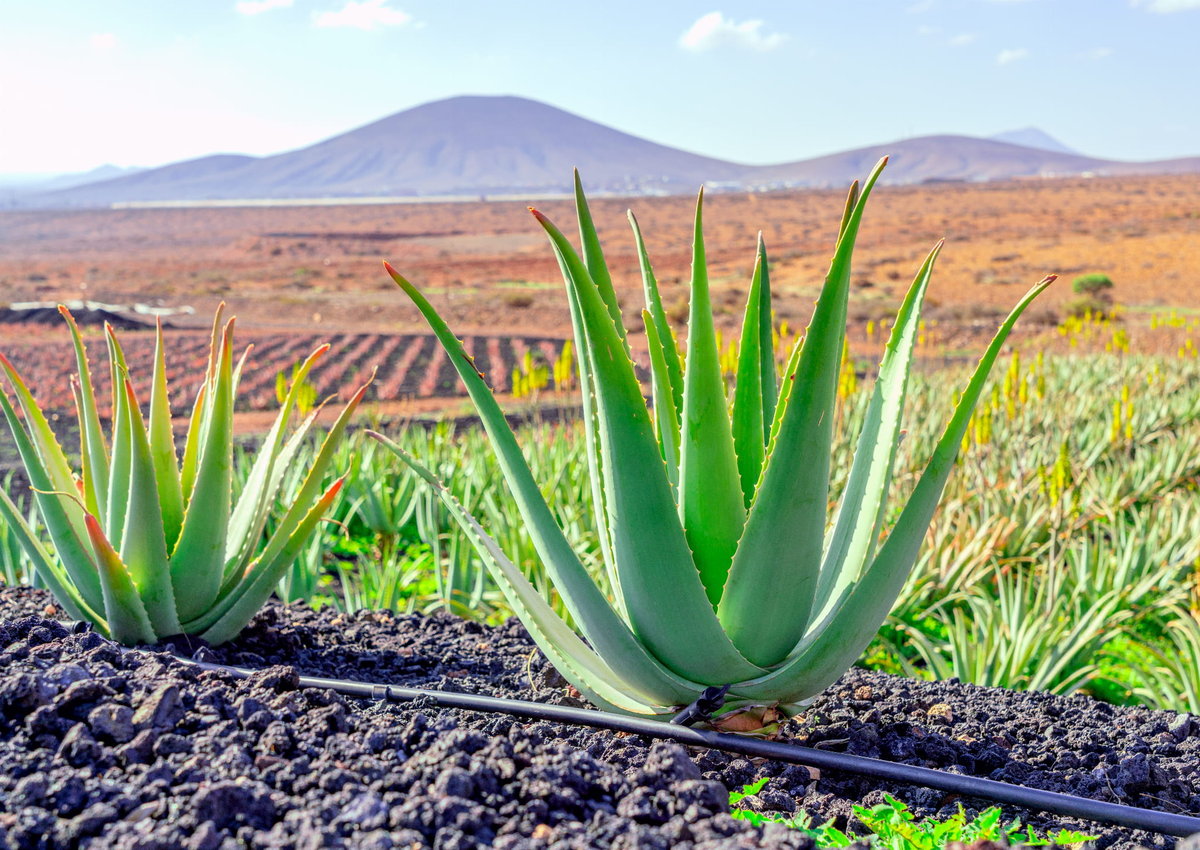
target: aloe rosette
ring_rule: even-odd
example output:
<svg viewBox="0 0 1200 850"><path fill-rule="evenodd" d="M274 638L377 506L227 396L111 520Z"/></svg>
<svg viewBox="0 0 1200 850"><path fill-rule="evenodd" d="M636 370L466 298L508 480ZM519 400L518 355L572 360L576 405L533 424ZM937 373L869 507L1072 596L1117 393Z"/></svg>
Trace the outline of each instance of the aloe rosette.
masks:
<svg viewBox="0 0 1200 850"><path fill-rule="evenodd" d="M20 417L5 391L0 400L52 545L49 550L34 533L8 494L0 490L0 516L10 525L42 580L70 617L92 622L100 631L123 644L150 643L178 633L195 634L216 645L235 636L259 610L338 495L343 478L321 490L335 448L366 389L364 384L344 407L323 442L293 502L268 536L263 534L285 471L312 430L318 411L312 411L289 437L287 432L304 379L329 346L318 347L299 368L272 427L265 438L236 504L233 498L233 409L238 383L249 348L235 364L232 343L234 319L222 324L222 304L214 319L208 363L188 425L181 461L177 456L168 391L162 328L158 326L147 421L129 377L125 355L111 327L105 328L112 388L112 423L109 438L104 437L84 341L68 309L59 308L71 331L78 372L72 379L81 444L81 470L77 476L25 382L2 354L0 360L24 417Z"/></svg>
<svg viewBox="0 0 1200 850"><path fill-rule="evenodd" d="M850 192L831 265L809 326L779 376L774 359L767 257L761 238L746 307L732 399L723 382L711 309L701 224L702 194L696 210L686 354L680 356L635 219L630 215L641 263L652 392L649 409L636 373L613 286L577 175L576 200L583 256L544 215L531 210L549 237L564 278L576 342L583 425L602 555L613 598L605 597L559 530L494 396L463 347L426 299L389 265L387 270L422 313L454 362L481 417L537 551L579 632L561 619L476 521L418 460L387 444L441 494L535 640L564 677L598 706L626 713L666 717L713 686L729 686L726 705L794 707L827 687L854 662L880 627L911 569L987 377L1015 320L1052 277L1033 287L1001 325L961 396L923 474L881 543L920 311L940 244L927 256L900 308L875 383L844 491L831 518L827 514L837 387L845 334L852 253L868 197L887 159Z"/></svg>

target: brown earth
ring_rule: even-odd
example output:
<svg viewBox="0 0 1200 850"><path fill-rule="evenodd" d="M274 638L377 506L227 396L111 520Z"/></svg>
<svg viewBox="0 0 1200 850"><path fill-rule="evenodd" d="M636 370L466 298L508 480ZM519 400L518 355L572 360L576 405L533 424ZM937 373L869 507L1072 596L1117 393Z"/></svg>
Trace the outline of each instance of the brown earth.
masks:
<svg viewBox="0 0 1200 850"><path fill-rule="evenodd" d="M558 271L543 234L520 201L397 205L0 212L0 302L86 298L107 302L196 308L182 323L201 328L219 301L227 300L246 336L304 332L317 335L426 332L419 316L381 269L386 258L424 291L460 335L490 339L567 337L569 324ZM924 255L940 237L947 240L929 295L929 314L942 350L957 351L972 337L991 332L997 320L1040 276L1055 271L1064 277L1030 312L1022 333L1052 328L1073 296L1069 281L1077 274L1100 271L1111 276L1131 334L1144 325L1154 310L1200 311L1200 176L1041 180L878 188L868 209L857 251L851 310L861 347L865 322L893 312ZM762 227L770 254L777 318L802 328L826 270L845 195L839 191L711 194L705 200L705 231L718 325L735 329L752 266L756 230ZM630 324L636 325L642 302L640 277L624 210L637 212L669 313L681 320L686 314L692 198L594 199L592 208ZM54 332L4 329L0 349L11 356L33 337L56 339ZM538 206L574 236L570 202L554 199ZM272 374L290 364L260 364Z"/></svg>

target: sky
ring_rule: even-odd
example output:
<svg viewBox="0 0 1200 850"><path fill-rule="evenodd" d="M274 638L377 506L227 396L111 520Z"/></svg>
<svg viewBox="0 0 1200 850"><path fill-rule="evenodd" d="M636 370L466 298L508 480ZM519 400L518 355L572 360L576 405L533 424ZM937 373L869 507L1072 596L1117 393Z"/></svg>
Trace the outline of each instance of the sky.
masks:
<svg viewBox="0 0 1200 850"><path fill-rule="evenodd" d="M743 163L783 162L935 132L982 136L1034 125L1079 152L1107 158L1140 160L1200 155L1200 0L608 0L604 3L478 0L0 0L0 175L76 172L107 164L149 167L214 153L265 155L302 147L422 103L462 94L508 94L533 98L662 144Z"/></svg>

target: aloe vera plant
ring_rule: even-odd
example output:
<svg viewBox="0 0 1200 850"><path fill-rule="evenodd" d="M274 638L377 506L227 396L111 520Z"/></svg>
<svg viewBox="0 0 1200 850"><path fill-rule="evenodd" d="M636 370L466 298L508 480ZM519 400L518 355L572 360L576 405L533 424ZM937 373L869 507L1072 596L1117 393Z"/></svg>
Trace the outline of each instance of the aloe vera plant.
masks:
<svg viewBox="0 0 1200 850"><path fill-rule="evenodd" d="M389 264L386 270L422 313L455 364L480 415L533 542L579 633L568 627L475 520L416 458L388 445L436 489L465 530L534 639L566 679L600 707L630 713L666 717L713 686L730 686L726 706L795 706L825 688L858 658L886 616L914 562L992 364L1020 313L1054 278L1046 278L1024 297L1002 325L965 388L933 456L887 536L880 542L921 306L940 244L927 256L902 304L883 357L846 486L832 518L827 516L837 384L845 335L852 254L867 200L887 159L849 193L831 266L806 334L779 377L774 361L768 264L761 236L745 312L735 386L729 399L722 379L711 308L699 201L696 210L686 355L680 356L635 219L631 215L648 305L643 315L650 356L652 392L649 410L634 368L621 311L577 174L575 191L583 256L543 214L531 210L548 235L564 278L574 332L593 497L611 600L599 590L561 532L483 375L430 303Z"/></svg>
<svg viewBox="0 0 1200 850"><path fill-rule="evenodd" d="M336 418L293 501L266 541L263 532L282 477L317 418L314 410L289 438L286 432L307 374L330 346L319 347L301 364L235 505L232 494L234 400L246 353L235 364L232 345L234 319L222 324L222 304L214 319L208 364L188 425L182 459L178 463L169 402L162 328L158 328L147 422L131 382L124 353L110 326L105 330L113 392L111 436L105 440L83 339L68 309L59 306L72 335L79 376L72 378L81 443L81 471L76 475L30 390L6 357L0 360L24 417L20 418L6 392L0 394L0 404L13 434L53 551L41 543L7 493L0 491L0 513L29 556L39 577L71 617L92 622L100 631L123 644L148 643L179 633L196 634L215 644L233 638L259 610L337 496L343 479L320 491L336 445L367 387L360 388Z"/></svg>

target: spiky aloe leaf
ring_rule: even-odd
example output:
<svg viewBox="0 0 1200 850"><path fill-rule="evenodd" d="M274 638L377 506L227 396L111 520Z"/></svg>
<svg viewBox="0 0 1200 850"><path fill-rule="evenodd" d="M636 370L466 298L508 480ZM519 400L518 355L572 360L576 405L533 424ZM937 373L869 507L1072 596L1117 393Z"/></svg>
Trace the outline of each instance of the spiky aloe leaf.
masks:
<svg viewBox="0 0 1200 850"><path fill-rule="evenodd" d="M650 354L655 418L655 427L658 437L667 475L673 494L678 498L679 469L680 453L679 449L680 439L679 416L671 383L668 366L664 357L662 343L649 312L644 309L643 316Z"/></svg>
<svg viewBox="0 0 1200 850"><path fill-rule="evenodd" d="M538 591L509 559L462 504L432 472L391 440L373 431L368 434L382 443L434 489L480 553L493 577L540 647L569 681L597 705L620 712L655 715L666 712L667 707L689 703L703 690L703 686L680 679L660 664L636 641L623 641L616 665L611 665L578 637L553 610ZM645 691L617 672L631 666L658 672L658 682L642 681L640 685L652 686Z"/></svg>
<svg viewBox="0 0 1200 850"><path fill-rule="evenodd" d="M226 563L245 564L256 546L265 526L270 508L286 465L279 463L288 425L295 410L300 389L314 365L331 347L327 343L312 352L297 369L279 412L262 445L231 516L226 555ZM306 433L316 417L312 417L299 431Z"/></svg>
<svg viewBox="0 0 1200 850"><path fill-rule="evenodd" d="M270 553L264 552L262 557L248 567L243 581L228 599L228 604L222 606L223 611L213 624L201 631L201 637L217 645L235 637L262 607L325 515L335 500L345 480L344 476L335 481L298 522L290 526L288 535Z"/></svg>
<svg viewBox="0 0 1200 850"><path fill-rule="evenodd" d="M28 522L6 491L0 488L0 517L8 527L29 559L36 574L60 603L69 617L78 620L101 621L100 615L90 607L80 594L73 580L50 555L29 526Z"/></svg>
<svg viewBox="0 0 1200 850"><path fill-rule="evenodd" d="M110 462L109 489L107 499L107 511L103 518L103 527L108 530L113 547L119 551L121 547L129 496L131 460L130 427L130 412L128 408L128 399L122 388L128 372L124 354L111 326L105 323L105 332L109 355L111 378L113 382L113 425L112 452Z"/></svg>
<svg viewBox="0 0 1200 850"><path fill-rule="evenodd" d="M477 410L497 456L497 460L535 548L553 584L587 641L631 687L651 693L664 687L661 664L639 662L638 639L628 625L616 613L578 559L547 505L498 403L481 377L467 361L461 342L455 337L439 314L417 289L386 262L386 271L418 308L455 366ZM586 354L580 345L580 359Z"/></svg>
<svg viewBox="0 0 1200 850"><path fill-rule="evenodd" d="M90 608L100 610L103 604L100 584L93 561L82 509L71 497L64 498L56 494L69 491L59 490L41 458L31 436L17 415L5 391L0 390L0 404L24 466L41 516L63 566ZM0 354L0 361L14 385L24 387L23 381L4 356Z"/></svg>
<svg viewBox="0 0 1200 850"><path fill-rule="evenodd" d="M82 477L87 491L85 497L90 509L99 517L105 514L107 506L109 463L107 446L101 428L93 384L85 345L73 316L65 306L59 305L59 312L67 322L72 338L77 363L79 394L77 408L81 433Z"/></svg>
<svg viewBox="0 0 1200 850"><path fill-rule="evenodd" d="M909 372L919 329L921 309L935 262L943 243L939 242L924 261L898 313L886 347L858 441L850 473L828 536L814 607L819 617L829 599L838 597L848 584L857 581L873 553L884 519L886 499L898 446Z"/></svg>
<svg viewBox="0 0 1200 850"><path fill-rule="evenodd" d="M765 676L737 685L738 695L753 699L776 699L788 703L819 692L838 678L861 654L890 610L910 571L961 446L962 439L990 371L1016 321L1032 301L1057 277L1048 276L1021 299L997 332L975 370L931 458L896 523L867 570L832 603L822 619L813 626L781 666Z"/></svg>
<svg viewBox="0 0 1200 850"><path fill-rule="evenodd" d="M627 215L633 231L640 264L646 308L652 319L670 381L674 405L677 412L681 410L683 405L683 368L675 336L662 304L660 292L648 255L640 227L633 213L629 211ZM679 421L674 424L679 428Z"/></svg>
<svg viewBox="0 0 1200 850"><path fill-rule="evenodd" d="M702 230L703 190L697 198L694 225L691 292L681 426L678 510L695 564L709 600L714 608L720 601L747 516L739 480L732 428L726 405L726 396L715 335Z"/></svg>
<svg viewBox="0 0 1200 850"><path fill-rule="evenodd" d="M178 539L182 526L184 507L180 474L177 459L167 383L164 340L161 318L157 323L151 391L149 430L149 444L159 499L166 548L168 552L173 551Z"/></svg>
<svg viewBox="0 0 1200 850"><path fill-rule="evenodd" d="M132 383L126 378L123 385L127 400L127 418L130 447L130 459L128 506L120 556L134 583L147 615L157 635L164 636L179 634L182 630L177 612L165 540L160 498L149 440Z"/></svg>
<svg viewBox="0 0 1200 850"><path fill-rule="evenodd" d="M586 198L584 194L578 168L574 173L574 191L584 263L620 335L624 341L625 335L619 305Z"/></svg>
<svg viewBox="0 0 1200 850"><path fill-rule="evenodd" d="M761 232L758 238L758 250L743 321L732 413L734 443L744 500L747 510L751 506L755 488L761 474L766 445L774 415L777 381L772 340L771 303L765 244Z"/></svg>
<svg viewBox="0 0 1200 850"><path fill-rule="evenodd" d="M232 336L234 322L232 318L225 326L218 344L215 373L210 384L211 397L199 426L200 442L192 492L186 508L178 542L171 556L171 576L181 621L188 622L208 610L216 599L222 580L231 506L232 474L232 420L233 408L232 385Z"/></svg>
<svg viewBox="0 0 1200 850"><path fill-rule="evenodd" d="M587 330L587 343L596 372L594 380L608 514L624 602L633 631L660 661L683 678L702 681L707 675L725 682L743 679L757 669L736 650L717 621L680 526L641 389L623 343L583 263L560 231L537 211L533 212L548 234L566 282L578 299ZM674 600L664 612L663 599Z"/></svg>
<svg viewBox="0 0 1200 850"><path fill-rule="evenodd" d="M873 169L844 225L824 286L802 344L796 371L785 378L802 384L804 392L791 394L766 458L764 470L730 572L730 581L718 611L730 638L747 657L766 667L782 662L805 632L813 605L824 540L837 383L844 340L852 254L864 206L886 162L886 157Z"/></svg>
<svg viewBox="0 0 1200 850"><path fill-rule="evenodd" d="M106 627L113 640L126 644L151 643L156 642L156 634L132 578L100 526L99 520L90 514L85 517L85 523L95 554L103 595Z"/></svg>

